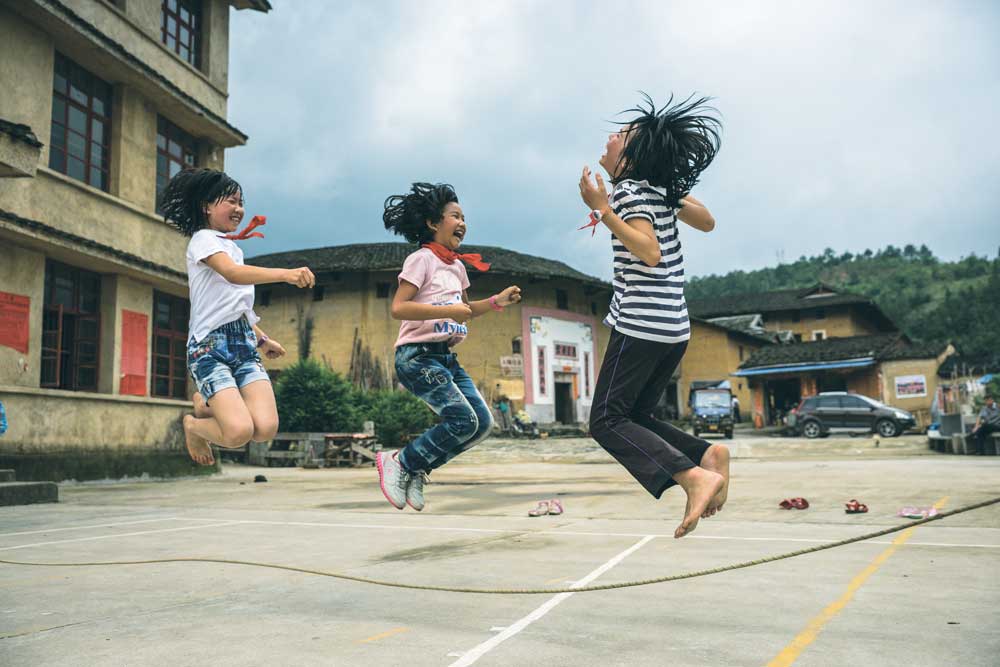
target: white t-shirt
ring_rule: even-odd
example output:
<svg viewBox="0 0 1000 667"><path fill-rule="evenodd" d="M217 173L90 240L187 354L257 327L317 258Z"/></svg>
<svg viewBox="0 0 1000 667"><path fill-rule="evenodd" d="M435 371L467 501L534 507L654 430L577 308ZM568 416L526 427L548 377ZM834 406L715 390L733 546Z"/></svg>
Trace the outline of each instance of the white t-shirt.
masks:
<svg viewBox="0 0 1000 667"><path fill-rule="evenodd" d="M237 285L229 282L202 260L216 253L225 252L236 264L243 265L243 252L234 242L221 236L216 230L202 229L193 235L187 247L186 260L189 283L190 305L189 342L200 342L214 329L245 316L252 326L260 320L253 310L255 291L253 285Z"/></svg>

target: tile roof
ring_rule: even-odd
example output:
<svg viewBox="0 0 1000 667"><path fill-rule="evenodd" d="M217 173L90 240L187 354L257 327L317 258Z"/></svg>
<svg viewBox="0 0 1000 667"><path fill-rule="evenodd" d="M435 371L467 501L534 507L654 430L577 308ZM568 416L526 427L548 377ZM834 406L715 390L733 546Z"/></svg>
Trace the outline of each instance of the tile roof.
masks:
<svg viewBox="0 0 1000 667"><path fill-rule="evenodd" d="M903 333L886 333L881 334L840 338L829 338L824 340L768 346L755 351L739 368L745 369L788 364L842 361L870 357L878 361L886 361L908 359L924 359L938 356L945 348L944 344L917 343L910 341Z"/></svg>
<svg viewBox="0 0 1000 667"><path fill-rule="evenodd" d="M246 263L266 267L286 267L307 266L316 272L399 271L406 257L415 250L415 245L399 242L353 244L275 253L247 258ZM491 272L544 279L566 278L602 288L611 289L610 283L576 270L561 262L530 255L498 247L462 245L462 253L480 253L486 261L491 263ZM476 270L470 270L470 275L476 274Z"/></svg>
<svg viewBox="0 0 1000 667"><path fill-rule="evenodd" d="M688 299L688 309L692 315L703 318L709 318L822 307L849 304L866 304L877 308L872 300L866 296L839 291L822 284L818 284L811 287L752 293L700 299Z"/></svg>

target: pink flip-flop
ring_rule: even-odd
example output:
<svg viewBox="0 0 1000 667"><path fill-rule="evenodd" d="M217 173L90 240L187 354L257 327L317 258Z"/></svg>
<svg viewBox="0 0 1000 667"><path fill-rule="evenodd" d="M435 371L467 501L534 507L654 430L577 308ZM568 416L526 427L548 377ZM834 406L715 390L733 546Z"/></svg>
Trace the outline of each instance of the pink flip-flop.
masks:
<svg viewBox="0 0 1000 667"><path fill-rule="evenodd" d="M565 511L560 501L556 499L548 500L549 504L548 515L560 515Z"/></svg>
<svg viewBox="0 0 1000 667"><path fill-rule="evenodd" d="M533 517L543 516L549 514L550 506L549 501L539 501L538 505L533 509L528 511L528 516Z"/></svg>

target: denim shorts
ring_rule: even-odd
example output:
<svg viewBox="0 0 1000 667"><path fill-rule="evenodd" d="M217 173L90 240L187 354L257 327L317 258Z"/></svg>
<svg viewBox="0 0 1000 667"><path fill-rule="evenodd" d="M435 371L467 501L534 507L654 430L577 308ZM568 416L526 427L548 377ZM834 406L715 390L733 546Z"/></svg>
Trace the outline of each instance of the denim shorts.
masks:
<svg viewBox="0 0 1000 667"><path fill-rule="evenodd" d="M187 350L187 361L189 370L199 391L206 401L224 388L241 388L253 382L264 380L270 381L257 350L257 339L247 319L242 317L215 329L199 342L190 341Z"/></svg>

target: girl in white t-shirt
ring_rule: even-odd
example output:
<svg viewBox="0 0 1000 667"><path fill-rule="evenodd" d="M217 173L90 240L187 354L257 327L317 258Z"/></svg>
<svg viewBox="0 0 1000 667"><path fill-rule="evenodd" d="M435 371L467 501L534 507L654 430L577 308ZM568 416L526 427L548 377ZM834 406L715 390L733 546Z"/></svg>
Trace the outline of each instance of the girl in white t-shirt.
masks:
<svg viewBox="0 0 1000 667"><path fill-rule="evenodd" d="M443 184L415 183L408 194L388 197L383 217L385 227L420 247L407 257L398 278L399 284L391 308L392 318L402 320L396 345L395 368L400 382L442 418L440 422L397 453L389 455L379 451L376 461L381 490L388 501L399 510L407 504L418 511L424 508L423 484L425 475L481 441L488 435L493 423L490 409L477 390L474 382L461 366L452 350L468 333L466 322L477 316L496 311L521 300L520 287L511 286L488 299L469 301L466 291L470 284L463 261L483 272L489 268L479 254L460 254L456 252L464 239L466 231L465 217L453 188Z"/></svg>
<svg viewBox="0 0 1000 667"><path fill-rule="evenodd" d="M286 282L303 288L315 285L315 278L308 268L285 269L263 268L244 265L242 250L231 240L263 235L249 231L264 221L256 218L241 234L234 234L244 215L244 202L240 185L223 172L209 169L193 169L180 172L168 183L160 202L166 222L191 238L186 254L190 296L190 318L187 357L188 366L197 387L195 397L196 415L185 415L183 422L187 448L193 460L205 466L215 463L209 442L228 448L240 447L251 440L268 441L278 430L278 417L272 386L261 362L260 351L270 358L278 358L286 352L279 343L268 338L256 325L259 319L253 310L255 284Z"/></svg>

